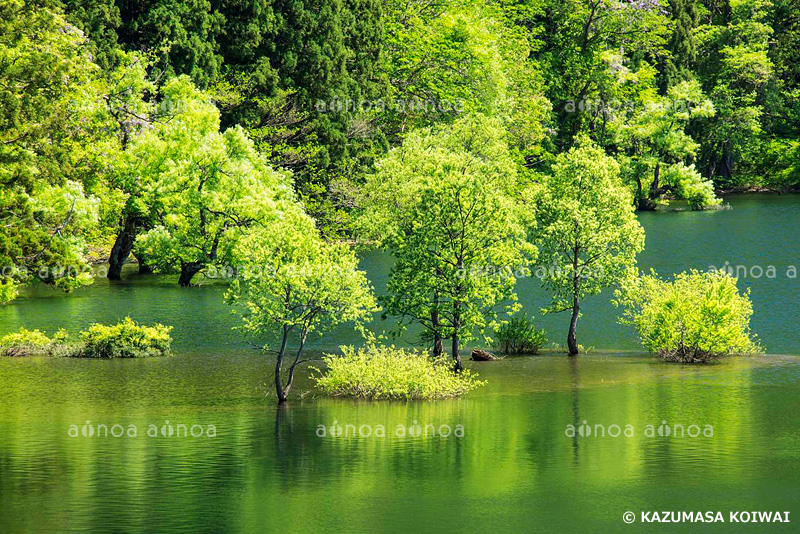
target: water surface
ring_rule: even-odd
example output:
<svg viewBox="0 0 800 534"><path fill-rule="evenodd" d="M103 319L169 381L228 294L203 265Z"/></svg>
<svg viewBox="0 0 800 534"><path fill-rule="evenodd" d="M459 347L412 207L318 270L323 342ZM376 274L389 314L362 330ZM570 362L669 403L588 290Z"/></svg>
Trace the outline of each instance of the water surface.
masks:
<svg viewBox="0 0 800 534"><path fill-rule="evenodd" d="M740 273L739 287L750 289L755 311L751 325L768 352L778 354L800 354L800 337L796 333L796 325L800 324L800 274L790 270L791 266L800 268L800 233L795 226L800 219L800 195L745 195L728 198L732 210L642 213L640 220L646 232L646 247L639 257L641 271L653 269L666 277L691 268L706 270L731 265ZM0 309L0 335L21 327L38 327L50 332L62 327L72 331L84 329L92 322L113 322L128 316L143 322L158 321L175 326L176 349L193 352L250 350L257 343L232 330L240 321L223 302L224 284L199 280L205 286L187 289L176 286L176 276L139 276L132 266L126 268L124 281L115 283L101 277L90 287L77 290L69 295L41 285L26 289L19 300ZM637 339L630 329L616 323L619 312L610 302L611 295L608 291L584 301L579 328L579 343L600 350L639 350ZM541 317L539 312L548 302L548 296L534 277L518 281L517 291L524 310L547 330L551 342L564 346L569 318L565 313ZM361 264L379 295L384 291L392 259L384 253L373 251L364 254ZM316 349L334 350L343 344L359 343L360 338L348 327L343 327L322 339L311 340ZM394 322L381 320L377 315L372 327L374 331L393 330ZM412 329L396 343L410 345L417 343L416 332ZM769 265L775 268L775 276L770 278Z"/></svg>
<svg viewBox="0 0 800 534"><path fill-rule="evenodd" d="M579 331L581 343L597 350L576 360L553 354L470 364L489 384L461 400L420 403L369 402L320 398L303 372L288 410L276 409L268 382L273 359L258 352L256 343L231 330L238 320L222 302L223 284L184 289L176 287L174 277L141 277L129 272L121 284L101 280L68 296L41 286L28 289L20 300L0 309L0 334L24 327L78 331L93 322L112 322L128 315L144 323L161 322L175 326L175 356L165 359L104 361L37 358L0 359L0 533L97 532L285 532L620 532L797 532L792 524L641 525L641 510L721 511L727 521L730 510L789 511L796 525L800 518L800 402L800 353L797 281L785 275L787 266L799 263L800 238L794 226L800 211L800 197L755 196L732 198L733 211L642 214L648 242L639 264L666 274L713 265L776 266L777 278L742 278L741 286L751 288L755 311L752 325L771 355L727 360L718 365L689 367L661 363L639 351L634 334L616 323L616 312L604 294L587 302ZM384 288L391 259L381 253L367 253L361 262L379 293ZM534 280L522 280L518 288L526 311L535 314L547 299ZM646 436L648 426L713 428L713 436ZM592 428L631 425L633 436L569 435L569 424L579 429L585 423ZM215 436L147 436L152 427L215 428ZM137 430L137 437L84 437L80 430L101 424ZM342 328L314 344L315 351L359 341L352 329ZM537 319L560 344L567 316ZM330 428L385 428L385 436L332 435ZM397 426L426 428L428 436L396 436ZM434 435L429 430L460 427L463 437ZM621 521L626 510L638 515L632 526ZM412 333L399 341L414 343Z"/></svg>
<svg viewBox="0 0 800 534"><path fill-rule="evenodd" d="M312 393L281 411L263 394L271 363L258 355L206 355L147 361L105 361L30 359L0 359L0 533L77 532L298 532L581 532L652 531L622 522L623 512L648 510L707 511L774 510L797 512L798 499L800 362L792 357L763 357L732 360L711 368L658 364L648 357L594 354L574 360L558 356L510 358L500 362L470 363L490 384L465 399L424 403L370 402L314 398ZM70 437L69 426L87 423L138 427L138 437ZM167 423L216 427L216 437L147 437L146 428ZM713 437L647 437L647 424L657 429L664 423L713 427ZM633 437L567 436L567 425L581 426L585 420L591 426L632 425ZM689 525L664 531L796 532L796 525L749 525L734 529L728 525ZM433 426L445 432L462 424L464 437L433 435ZM386 428L386 437L367 436L364 425ZM428 436L410 436L414 424L427 428ZM327 429L358 427L344 436ZM409 430L407 436L397 436L398 424ZM312 389L302 378L297 391Z"/></svg>

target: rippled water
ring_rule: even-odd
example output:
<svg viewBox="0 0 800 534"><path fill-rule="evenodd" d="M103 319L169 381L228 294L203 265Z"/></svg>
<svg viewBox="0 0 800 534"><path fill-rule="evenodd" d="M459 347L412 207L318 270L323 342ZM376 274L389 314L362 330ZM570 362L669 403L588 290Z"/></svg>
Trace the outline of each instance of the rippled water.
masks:
<svg viewBox="0 0 800 534"><path fill-rule="evenodd" d="M581 325L582 343L604 349L572 360L558 355L508 358L500 362L469 363L489 384L464 399L423 403L358 402L317 397L305 375L294 388L299 397L281 411L267 395L272 361L230 328L237 323L221 301L221 285L180 290L169 277L132 277L119 285L103 281L67 296L39 286L14 304L0 308L0 333L20 327L78 330L95 321L114 321L128 314L140 321L175 324L176 356L167 359L102 361L36 358L0 360L0 533L89 532L286 532L653 532L796 532L800 515L800 357L775 355L727 360L719 365L695 367L664 364L638 352L632 334L614 323L615 312L601 296L591 303ZM800 209L797 197L745 197L734 199L734 211L643 215L649 243L640 263L664 273L731 262L788 265L797 262L799 238L793 226ZM752 289L755 308L754 327L771 353L800 354L796 281L785 278L742 280ZM725 524L641 525L639 514L642 510L722 511ZM789 511L794 523L730 525L729 511ZM566 435L570 424L580 429L584 423L591 428L631 425L633 437ZM368 254L363 262L380 292L389 261L381 254ZM662 424L713 428L713 436L658 436ZM102 425L137 429L137 437L82 436L82 429ZM544 297L529 279L521 283L522 302L533 312ZM315 345L319 349L356 341L354 333L343 328ZM542 320L559 343L566 316ZM160 436L160 429L203 429L203 436ZM385 437L357 435L362 425L385 428ZM430 435L443 428L463 426L463 437ZM427 429L428 436L396 435L398 427ZM626 510L638 515L634 525L622 523ZM330 435L339 426L348 436ZM147 436L152 424L159 436ZM212 424L216 436L205 435Z"/></svg>
<svg viewBox="0 0 800 534"><path fill-rule="evenodd" d="M796 226L800 216L800 195L788 196L752 195L730 198L733 209L720 211L644 213L640 219L646 231L646 250L639 255L639 266L644 271L654 268L665 277L692 268L723 267L726 261L748 275L739 279L740 288L750 288L755 312L751 325L769 352L777 354L800 354L800 339L796 328L800 321L800 273L790 271L790 265L800 269L800 234ZM248 351L257 343L232 330L240 322L223 302L224 284L199 280L206 286L188 289L177 287L177 276L139 276L129 267L123 282L112 283L102 277L93 285L68 295L43 286L30 287L16 303L0 308L0 335L23 326L43 328L50 333L62 327L72 331L84 329L92 322L113 322L128 316L143 322L159 321L175 326L174 336L177 350L203 354L212 351ZM616 323L619 311L610 304L611 295L607 292L584 302L578 334L580 344L600 350L639 350L638 342L631 330ZM518 281L517 291L524 310L546 329L552 342L565 345L569 318L565 313L541 317L538 310L549 302L536 277ZM391 259L381 252L370 252L363 255L362 265L378 293L384 292ZM322 339L311 340L314 348L329 350L360 341L351 328L343 327ZM377 315L372 328L377 331L392 328L392 321L382 321ZM413 330L395 342L408 345L416 343L417 339ZM775 268L775 278L769 277L769 265Z"/></svg>
<svg viewBox="0 0 800 534"><path fill-rule="evenodd" d="M270 369L265 357L211 355L146 361L95 361L32 359L0 359L0 483L0 532L493 532L616 531L626 510L722 510L796 510L800 453L797 427L800 363L793 357L744 358L715 366L690 368L656 363L646 356L590 355L574 361L558 356L511 358L495 363L473 364L490 385L462 400L421 403L385 403L306 398L281 411L263 396L262 382ZM167 423L216 427L216 437L147 437L149 424L159 429ZM633 437L566 436L567 424L581 426L584 420L591 426L631 425ZM84 437L79 432L88 419L91 425L136 425L138 437ZM463 437L447 436L397 436L398 425L411 429L414 425L463 426ZM713 437L658 437L662 422L713 427ZM386 437L364 436L369 429L386 428ZM796 532L788 526L770 525L768 532ZM657 429L653 437L645 436L648 424ZM78 437L70 437L70 425L77 425ZM337 424L348 436L333 436ZM310 389L305 379L297 388Z"/></svg>

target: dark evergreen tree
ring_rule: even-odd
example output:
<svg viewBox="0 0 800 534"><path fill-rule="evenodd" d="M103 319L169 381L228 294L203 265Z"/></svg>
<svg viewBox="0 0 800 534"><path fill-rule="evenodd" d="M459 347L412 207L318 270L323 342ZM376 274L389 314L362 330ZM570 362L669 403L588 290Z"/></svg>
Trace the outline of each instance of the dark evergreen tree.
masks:
<svg viewBox="0 0 800 534"><path fill-rule="evenodd" d="M696 58L696 46L694 32L698 22L697 0L669 0L669 8L672 24L670 36L666 46L667 55L661 65L660 80L661 89L664 93L667 88L679 82L690 79L693 75L692 69Z"/></svg>

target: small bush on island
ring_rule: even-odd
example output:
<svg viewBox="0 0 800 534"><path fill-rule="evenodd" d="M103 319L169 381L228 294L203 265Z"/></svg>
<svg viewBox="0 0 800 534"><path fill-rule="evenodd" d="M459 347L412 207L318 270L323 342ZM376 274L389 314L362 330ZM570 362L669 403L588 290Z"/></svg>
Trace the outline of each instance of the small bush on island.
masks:
<svg viewBox="0 0 800 534"><path fill-rule="evenodd" d="M433 357L421 352L404 350L393 347L368 346L364 348L342 347L343 355L325 355L323 359L328 368L319 376L312 376L321 392L334 396L381 400L428 400L458 397L484 384L467 369L455 374L448 356Z"/></svg>
<svg viewBox="0 0 800 534"><path fill-rule="evenodd" d="M39 330L28 330L23 327L19 331L0 338L0 356L53 356L95 358L134 358L169 355L172 340L169 334L173 328L158 324L151 327L139 325L127 316L123 321L115 325L108 326L100 324L92 324L88 331L81 332L81 342L70 342L67 332L61 329L51 338Z"/></svg>
<svg viewBox="0 0 800 534"><path fill-rule="evenodd" d="M8 334L0 338L0 355L11 357L38 356L49 355L52 343L51 339L38 329L28 330L23 327L17 332Z"/></svg>
<svg viewBox="0 0 800 534"><path fill-rule="evenodd" d="M723 356L757 353L761 351L750 331L749 321L753 311L748 290L741 295L736 287L737 279L721 271L703 272L693 270L676 275L674 282L662 281L653 271L651 275L630 279L616 294L616 304L624 306L623 324L633 325L645 347L665 360L686 363L705 363Z"/></svg>
<svg viewBox="0 0 800 534"><path fill-rule="evenodd" d="M495 341L496 349L506 354L537 354L546 341L546 336L544 330L537 329L532 321L526 316L517 316L512 318L508 321L502 323L495 333Z"/></svg>
<svg viewBox="0 0 800 534"><path fill-rule="evenodd" d="M99 358L134 358L170 355L171 340L170 332L173 328L158 324L150 327L137 324L127 316L123 321L115 325L108 326L100 324L92 324L88 330L81 333L82 344L71 356L76 357Z"/></svg>

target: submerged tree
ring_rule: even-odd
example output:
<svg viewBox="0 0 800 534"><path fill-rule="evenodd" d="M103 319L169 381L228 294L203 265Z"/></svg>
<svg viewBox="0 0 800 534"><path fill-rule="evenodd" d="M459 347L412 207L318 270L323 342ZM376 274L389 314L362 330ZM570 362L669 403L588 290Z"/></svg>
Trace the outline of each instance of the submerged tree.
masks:
<svg viewBox="0 0 800 534"><path fill-rule="evenodd" d="M687 161L695 155L700 145L685 131L690 119L710 117L714 115L714 106L703 94L699 84L695 81L688 81L669 88L666 95L658 99L647 101L628 118L620 117L615 127L618 144L626 150L629 158L620 158L627 163L625 171L635 183L635 199L638 210L653 210L666 194L670 194L676 197L688 200L694 209L720 204L714 193L712 182L704 179L693 165L686 165Z"/></svg>
<svg viewBox="0 0 800 534"><path fill-rule="evenodd" d="M213 264L232 265L232 248L247 229L266 224L276 216L275 202L292 194L288 176L273 170L257 152L241 128L235 127L219 133L219 111L185 78L176 78L165 87L166 101L184 111L174 116L166 123L141 136L131 149L131 171L142 185L141 196L153 222L153 227L136 238L136 252L143 254L154 268L161 271L180 270L179 285L188 286L196 274Z"/></svg>
<svg viewBox="0 0 800 534"><path fill-rule="evenodd" d="M239 275L232 283L225 299L243 312L244 330L254 335L275 339L278 343L274 382L279 403L284 403L290 394L296 367L307 360L303 356L308 336L313 333L320 334L339 324L353 321L358 326L370 318L375 306L371 289L363 271L358 270L358 260L353 251L344 244L327 244L321 240L313 223L298 207L286 204L280 218L271 227L250 233L236 246L236 256L241 259ZM297 343L293 356L286 356L291 342ZM288 376L284 379L282 374L286 363Z"/></svg>
<svg viewBox="0 0 800 534"><path fill-rule="evenodd" d="M618 164L598 147L586 142L557 157L552 176L548 177L538 192L538 205L541 273L544 284L553 292L552 304L544 312L572 311L567 340L570 355L578 354L577 325L582 300L620 281L635 263L635 255L644 248L644 232L636 218L630 193L620 179Z"/></svg>
<svg viewBox="0 0 800 534"><path fill-rule="evenodd" d="M367 179L361 223L367 236L378 239L395 257L388 284L388 295L381 299L388 314L401 317L401 326L413 322L426 327L434 341L434 353L441 352L441 338L451 338L456 369L461 369L460 345L477 331L481 332L494 320L497 303L514 301L515 273L526 268L536 249L526 240L529 214L516 199L517 183L516 168L509 155L501 123L479 115L462 118L447 129L414 131L405 138L402 146L390 152L379 164L377 173Z"/></svg>

